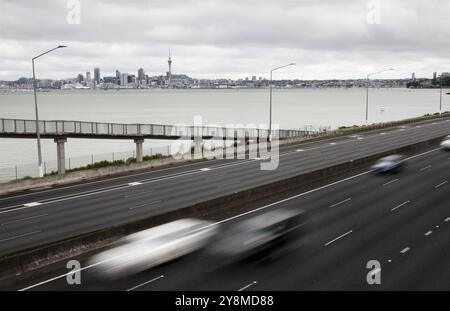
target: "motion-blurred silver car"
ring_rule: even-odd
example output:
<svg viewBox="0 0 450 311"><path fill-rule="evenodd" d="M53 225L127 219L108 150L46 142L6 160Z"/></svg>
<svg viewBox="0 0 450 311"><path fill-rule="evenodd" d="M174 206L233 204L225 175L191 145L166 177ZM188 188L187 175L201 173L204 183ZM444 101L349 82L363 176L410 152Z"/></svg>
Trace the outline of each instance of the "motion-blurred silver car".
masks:
<svg viewBox="0 0 450 311"><path fill-rule="evenodd" d="M400 171L404 166L404 161L405 157L401 155L391 155L386 157L385 157L377 161L371 168L374 173L396 173Z"/></svg>
<svg viewBox="0 0 450 311"><path fill-rule="evenodd" d="M100 253L92 257L88 265L94 265L94 274L101 279L117 279L128 275L137 273L173 260L201 249L206 246L218 231L218 226L210 222L193 219L182 219L133 234L123 239L118 246Z"/></svg>
<svg viewBox="0 0 450 311"><path fill-rule="evenodd" d="M450 150L450 135L448 135L441 143L441 148L445 150Z"/></svg>
<svg viewBox="0 0 450 311"><path fill-rule="evenodd" d="M238 223L223 231L215 241L210 249L210 255L215 257L224 264L232 263L250 259L256 259L265 258L273 251L281 246L298 241L302 239L306 230L305 227L307 221L305 212L301 210L289 208L284 208L268 212Z"/></svg>

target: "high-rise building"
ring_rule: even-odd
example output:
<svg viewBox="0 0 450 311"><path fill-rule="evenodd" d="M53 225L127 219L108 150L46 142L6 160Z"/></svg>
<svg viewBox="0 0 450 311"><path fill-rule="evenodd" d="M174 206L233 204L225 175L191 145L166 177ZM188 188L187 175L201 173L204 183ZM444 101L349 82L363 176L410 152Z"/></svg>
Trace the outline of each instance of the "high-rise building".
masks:
<svg viewBox="0 0 450 311"><path fill-rule="evenodd" d="M412 73L412 78L411 78L414 82L416 80L416 76L415 73Z"/></svg>
<svg viewBox="0 0 450 311"><path fill-rule="evenodd" d="M94 80L95 84L100 84L100 69L98 68L94 68Z"/></svg>
<svg viewBox="0 0 450 311"><path fill-rule="evenodd" d="M84 78L82 74L79 74L77 80L78 83L82 83L84 80Z"/></svg>
<svg viewBox="0 0 450 311"><path fill-rule="evenodd" d="M437 72L434 72L433 75L433 80L436 80L437 78Z"/></svg>
<svg viewBox="0 0 450 311"><path fill-rule="evenodd" d="M120 79L120 84L121 86L125 86L128 85L128 73L122 73Z"/></svg>
<svg viewBox="0 0 450 311"><path fill-rule="evenodd" d="M168 76L168 85L170 88L171 84L171 77L172 79L171 72L171 68L172 64L171 55L170 48L169 50L168 66L169 67Z"/></svg>
<svg viewBox="0 0 450 311"><path fill-rule="evenodd" d="M121 74L119 70L116 70L115 74L116 78L116 82L119 86L121 83Z"/></svg>
<svg viewBox="0 0 450 311"><path fill-rule="evenodd" d="M91 82L91 73L90 72L86 72L86 82Z"/></svg>
<svg viewBox="0 0 450 311"><path fill-rule="evenodd" d="M143 68L140 68L138 71L138 83L141 84L145 84L145 73Z"/></svg>

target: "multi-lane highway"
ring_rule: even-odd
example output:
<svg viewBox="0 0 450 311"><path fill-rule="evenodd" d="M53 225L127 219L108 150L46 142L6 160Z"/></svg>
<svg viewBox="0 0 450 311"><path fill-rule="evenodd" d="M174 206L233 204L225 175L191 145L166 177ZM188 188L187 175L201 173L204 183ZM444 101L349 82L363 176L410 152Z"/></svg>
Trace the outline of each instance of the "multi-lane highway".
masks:
<svg viewBox="0 0 450 311"><path fill-rule="evenodd" d="M121 224L153 215L170 211L239 191L344 162L448 134L450 130L450 120L446 119L367 133L360 135L348 136L281 148L278 169L271 171L260 171L260 159L226 161L222 160L207 161L178 167L152 171L60 188L48 189L0 198L0 254L3 255L26 248L43 244L99 229Z"/></svg>
<svg viewBox="0 0 450 311"><path fill-rule="evenodd" d="M214 220L224 227L266 211L283 207L300 208L308 212L309 218L306 244L285 254L280 258L267 262L248 262L244 264L222 267L211 261L201 253L194 254L182 259L115 282L104 284L96 282L90 273L90 266L83 266L90 254L74 258L82 262L81 285L67 285L65 261L48 267L3 281L2 289L45 290L59 289L70 290L106 289L125 290L330 290L344 290L361 289L365 290L394 289L426 290L431 289L450 290L449 244L450 240L450 153L434 147L407 158L406 170L398 174L378 176L364 169L340 176L307 188L289 192L243 206L239 210L214 216ZM381 275L381 285L369 285L366 280L370 272ZM366 266L370 260L378 260L381 266L379 270L369 270Z"/></svg>

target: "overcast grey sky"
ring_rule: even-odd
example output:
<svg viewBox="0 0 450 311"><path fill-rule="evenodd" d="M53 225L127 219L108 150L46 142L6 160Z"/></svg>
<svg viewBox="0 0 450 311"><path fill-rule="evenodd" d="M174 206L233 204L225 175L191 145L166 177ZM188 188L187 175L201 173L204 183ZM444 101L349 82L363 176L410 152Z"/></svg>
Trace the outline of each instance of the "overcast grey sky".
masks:
<svg viewBox="0 0 450 311"><path fill-rule="evenodd" d="M434 71L450 71L450 17L450 0L296 0L114 0L0 0L0 80L12 80L24 76L31 76L31 58L41 52L60 44L68 45L67 49L56 51L39 60L37 66L38 76L42 78L68 78L100 66L103 75L111 75L116 70L134 73L142 66L150 76L167 72L167 55L170 47L172 53L174 73L185 73L196 78L240 78L253 75L267 77L271 67L293 62L298 64L278 72L274 78L322 79L337 78L360 78L371 72L393 67L397 70L383 74L380 78L408 77L413 71L418 76L430 77ZM76 2L80 2L80 16L77 15Z"/></svg>

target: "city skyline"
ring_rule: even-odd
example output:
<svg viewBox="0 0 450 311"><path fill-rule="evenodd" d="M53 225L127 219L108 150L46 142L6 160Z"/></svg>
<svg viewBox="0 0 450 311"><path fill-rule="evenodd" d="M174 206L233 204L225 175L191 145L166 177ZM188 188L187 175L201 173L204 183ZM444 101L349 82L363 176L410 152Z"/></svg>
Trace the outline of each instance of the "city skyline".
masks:
<svg viewBox="0 0 450 311"><path fill-rule="evenodd" d="M146 82L150 78L159 78L165 76L168 85L171 86L172 70L172 58L171 51L170 48L167 60L168 67L165 73L160 73L146 74L146 70L142 67L140 67L136 70L127 70L123 71L117 68L113 71L106 74L101 75L102 69L95 65L92 72L94 84L100 84L100 82L107 82L102 78L108 78L108 80L115 76L121 86L124 78L124 73L128 77L134 77L137 83L140 84L145 80ZM184 76L187 78L195 80L210 80L249 81L266 81L269 79L264 76L258 76L253 74L248 76L243 76L236 78L215 77L211 78L201 78L190 76L190 73L178 73L173 76ZM436 80L439 75L448 76L450 73L445 71L439 72L434 71L426 76L416 76L416 72L411 72L410 77L384 78L373 79L376 80L385 81L392 80L412 80L412 81L424 79ZM355 81L364 80L367 78L361 77L357 77L341 79L336 78L322 79L295 78L289 78L273 79L273 81L330 81L334 80L341 81ZM78 73L77 79L81 82L83 81L90 82L91 80L91 71L89 70L84 73ZM37 78L37 80L46 80L67 81L74 80L75 74L71 77L51 79L47 78ZM6 81L13 82L23 78L30 79L29 77L24 76L13 80L0 80L1 81ZM137 72L137 75L130 72Z"/></svg>

